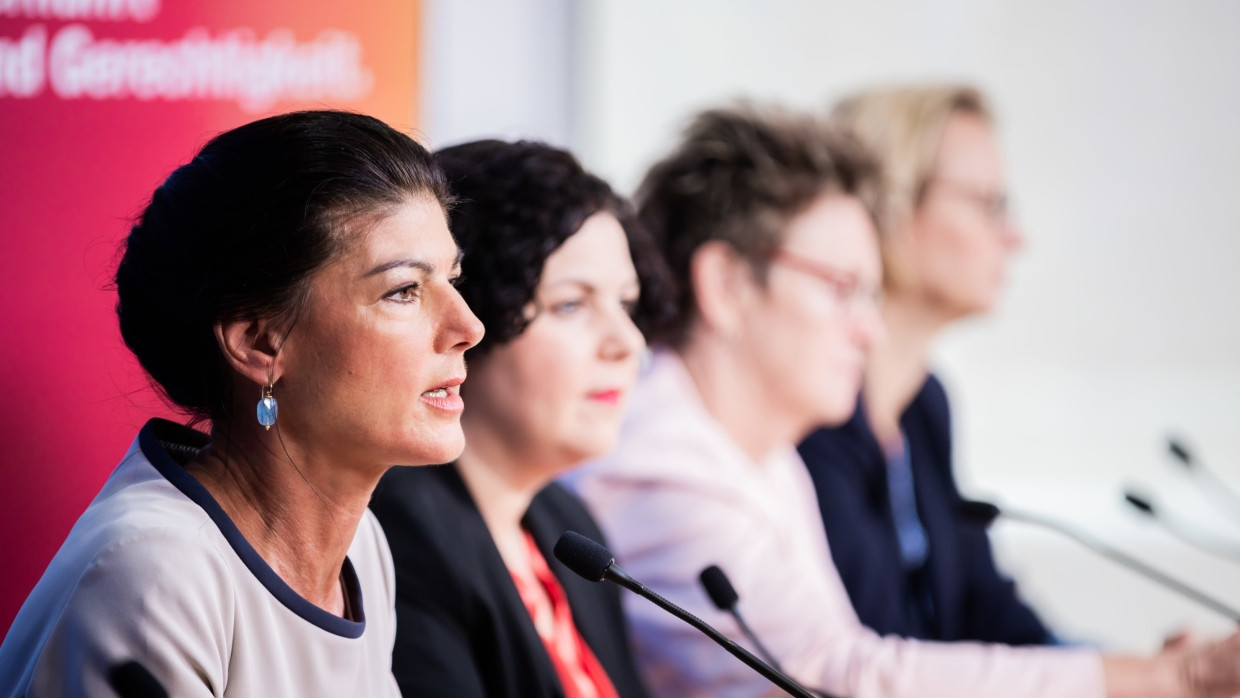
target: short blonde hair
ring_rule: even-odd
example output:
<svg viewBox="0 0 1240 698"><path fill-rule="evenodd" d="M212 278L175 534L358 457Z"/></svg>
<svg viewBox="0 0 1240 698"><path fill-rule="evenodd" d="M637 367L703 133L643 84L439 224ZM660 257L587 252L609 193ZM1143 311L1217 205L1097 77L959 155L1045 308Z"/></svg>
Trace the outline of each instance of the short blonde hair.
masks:
<svg viewBox="0 0 1240 698"><path fill-rule="evenodd" d="M914 85L869 90L854 94L838 101L832 112L832 121L863 143L881 163L880 198L877 214L881 235L885 273L889 286L905 277L894 257L892 248L920 202L937 159L945 127L951 115L961 113L973 115L993 124L993 114L985 96L978 89L965 85Z"/></svg>

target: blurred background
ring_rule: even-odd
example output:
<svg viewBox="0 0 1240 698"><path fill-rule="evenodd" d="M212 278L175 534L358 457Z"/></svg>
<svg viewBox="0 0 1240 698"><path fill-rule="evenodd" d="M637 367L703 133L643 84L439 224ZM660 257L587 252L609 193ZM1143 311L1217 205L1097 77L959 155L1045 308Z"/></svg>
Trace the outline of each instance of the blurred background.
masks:
<svg viewBox="0 0 1240 698"><path fill-rule="evenodd" d="M591 168L628 193L696 110L744 97L824 112L837 97L866 86L927 80L972 82L988 93L997 111L1016 213L1027 242L1010 270L1006 294L994 316L959 327L938 347L936 366L953 399L958 473L966 495L1057 518L1240 607L1240 562L1194 550L1122 502L1125 487L1140 492L1177 520L1240 548L1240 508L1215 507L1219 486L1174 463L1165 440L1174 434L1233 489L1240 489L1240 297L1240 238L1234 205L1240 177L1240 4L1219 0L985 2L977 0L843 2L839 0L421 0L359 0L342 9L327 3L213 3L209 12L154 0L129 0L131 17L65 19L0 8L0 200L6 221L0 249L4 341L0 435L10 452L0 472L0 542L9 560L0 592L0 626L8 623L60 542L148 415L159 408L118 340L107 283L117 243L155 185L211 134L263 115L311 104L367 110L439 147L480 137L537 138L572 148ZM1002 521L992 528L1001 563L1060 635L1123 650L1150 651L1175 629L1227 632L1231 624L1051 532ZM235 27L247 27L256 55L288 48L256 96L242 87L149 94L96 84L100 97L63 95L68 76L37 94L20 94L31 25L44 25L49 66L64 27L77 23L107 37L151 37L186 44L190 29L203 25L221 45Z"/></svg>

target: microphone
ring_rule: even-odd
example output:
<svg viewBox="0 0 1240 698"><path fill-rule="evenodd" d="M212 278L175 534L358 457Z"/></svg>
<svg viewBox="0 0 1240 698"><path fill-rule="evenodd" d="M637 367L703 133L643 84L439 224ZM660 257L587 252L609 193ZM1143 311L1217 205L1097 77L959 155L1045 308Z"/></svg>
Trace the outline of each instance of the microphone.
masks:
<svg viewBox="0 0 1240 698"><path fill-rule="evenodd" d="M779 663L761 642L740 613L738 607L739 597L723 570L718 565L710 565L700 573L699 579L707 594L718 609L727 612L733 616L742 632L755 648L765 661L779 671L784 671Z"/></svg>
<svg viewBox="0 0 1240 698"><path fill-rule="evenodd" d="M784 671L778 662L763 644L741 615L738 607L739 597L724 571L718 565L710 565L700 573L699 579L707 594L718 609L729 613L734 617L745 636L755 647L764 660L778 671ZM808 691L824 698L831 697L821 690L806 687Z"/></svg>
<svg viewBox="0 0 1240 698"><path fill-rule="evenodd" d="M705 634L726 650L783 690L798 698L815 698L812 694L781 672L768 665L746 650L724 636L708 624L644 586L616 564L613 555L606 547L591 539L573 531L567 531L561 535L553 549L554 556L573 572L591 582L610 581L636 593Z"/></svg>
<svg viewBox="0 0 1240 698"><path fill-rule="evenodd" d="M168 694L161 684L145 666L134 660L130 660L112 667L108 674L108 682L112 689L122 698L168 698Z"/></svg>
<svg viewBox="0 0 1240 698"><path fill-rule="evenodd" d="M957 514L963 520L983 527L987 526L998 516L1052 530L1073 540L1099 554L1158 584L1206 607L1236 623L1240 623L1240 611L1159 571L1078 529L1039 514L1010 509L1002 509L988 502L962 500L957 506Z"/></svg>
<svg viewBox="0 0 1240 698"><path fill-rule="evenodd" d="M1179 440L1174 437L1168 437L1168 451L1186 466L1190 468L1194 465L1191 454L1188 450Z"/></svg>
<svg viewBox="0 0 1240 698"><path fill-rule="evenodd" d="M1240 561L1240 547L1225 541L1217 540L1208 535L1191 531L1191 527L1173 517L1159 511L1149 499L1135 493L1131 490L1124 490L1124 500L1135 510L1152 519L1170 533L1183 542L1204 552L1226 558L1232 561Z"/></svg>
<svg viewBox="0 0 1240 698"><path fill-rule="evenodd" d="M1224 510L1230 515L1234 517L1240 516L1240 496L1212 471L1201 462L1194 458L1190 450L1180 441L1174 437L1168 437L1167 443L1169 452L1194 478L1207 495L1213 499L1217 507Z"/></svg>

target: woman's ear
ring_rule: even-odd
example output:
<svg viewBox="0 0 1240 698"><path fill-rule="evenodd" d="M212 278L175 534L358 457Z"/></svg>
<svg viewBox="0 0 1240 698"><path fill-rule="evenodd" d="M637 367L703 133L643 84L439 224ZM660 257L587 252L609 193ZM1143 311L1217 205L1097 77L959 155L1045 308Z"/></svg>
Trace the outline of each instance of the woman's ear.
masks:
<svg viewBox="0 0 1240 698"><path fill-rule="evenodd" d="M704 330L727 337L734 337L744 331L745 307L756 291L756 281L749 263L729 245L721 241L710 241L701 245L694 253L690 263L690 275L700 322Z"/></svg>
<svg viewBox="0 0 1240 698"><path fill-rule="evenodd" d="M276 330L271 319L238 319L218 322L214 326L214 332L222 354L231 368L242 376L261 386L272 384L279 380L282 370L279 350L284 335Z"/></svg>

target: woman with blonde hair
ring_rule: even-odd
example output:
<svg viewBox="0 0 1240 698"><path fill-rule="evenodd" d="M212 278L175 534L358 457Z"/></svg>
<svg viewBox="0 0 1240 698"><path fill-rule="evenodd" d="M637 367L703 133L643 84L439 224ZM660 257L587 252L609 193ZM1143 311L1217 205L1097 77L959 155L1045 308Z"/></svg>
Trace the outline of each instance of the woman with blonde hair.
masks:
<svg viewBox="0 0 1240 698"><path fill-rule="evenodd" d="M984 529L960 517L961 499L952 470L950 413L943 386L927 369L931 342L940 330L956 319L989 310L999 293L1006 259L1022 240L1007 212L1004 173L993 131L991 110L981 92L966 86L942 85L869 91L841 101L833 118L873 149L883 162L882 220L887 233L883 246L886 300L882 311L889 338L871 353L859 408L846 425L818 430L799 446L811 474L836 567L862 622L879 633L938 640L974 640L1018 645L1054 643L1054 637L996 569Z"/></svg>

